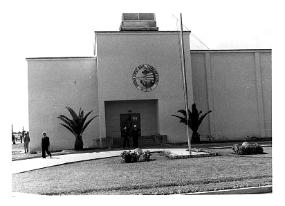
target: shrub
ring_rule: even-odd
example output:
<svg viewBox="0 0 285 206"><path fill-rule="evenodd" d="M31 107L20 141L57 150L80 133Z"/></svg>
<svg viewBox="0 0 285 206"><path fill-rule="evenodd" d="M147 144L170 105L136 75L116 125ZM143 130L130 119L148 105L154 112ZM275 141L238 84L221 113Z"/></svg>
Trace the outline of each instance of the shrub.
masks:
<svg viewBox="0 0 285 206"><path fill-rule="evenodd" d="M130 163L132 159L131 156L131 151L123 151L120 156L121 156L125 163Z"/></svg>
<svg viewBox="0 0 285 206"><path fill-rule="evenodd" d="M151 154L149 150L146 151L142 153L143 159L143 161L150 161Z"/></svg>
<svg viewBox="0 0 285 206"><path fill-rule="evenodd" d="M138 148L137 148L133 151L139 154L140 155L144 154L143 153L142 149Z"/></svg>
<svg viewBox="0 0 285 206"><path fill-rule="evenodd" d="M132 151L125 151L121 153L121 156L125 163L137 162L139 160L140 154L139 155L136 151L130 152Z"/></svg>
<svg viewBox="0 0 285 206"><path fill-rule="evenodd" d="M151 154L149 150L148 150L144 152L142 152L142 150L138 148L137 150L136 148L136 150L132 152L133 151L123 151L120 156L121 156L124 162L127 163L137 162L140 161L140 158L142 155L142 159L141 161L150 161L150 158Z"/></svg>
<svg viewBox="0 0 285 206"><path fill-rule="evenodd" d="M243 142L243 144L242 145L234 144L232 148L235 154L242 155L259 154L263 154L263 149L259 144L255 143L251 143L251 144L247 142Z"/></svg>
<svg viewBox="0 0 285 206"><path fill-rule="evenodd" d="M131 162L137 162L139 160L140 156L140 154L134 151L135 152L131 152Z"/></svg>

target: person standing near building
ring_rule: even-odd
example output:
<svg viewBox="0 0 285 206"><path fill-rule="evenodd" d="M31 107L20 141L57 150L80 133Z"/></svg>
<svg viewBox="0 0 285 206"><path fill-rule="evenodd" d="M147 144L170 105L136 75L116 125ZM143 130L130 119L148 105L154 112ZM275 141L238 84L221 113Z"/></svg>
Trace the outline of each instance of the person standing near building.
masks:
<svg viewBox="0 0 285 206"><path fill-rule="evenodd" d="M46 158L46 152L51 158L51 154L49 150L50 143L49 138L46 134L46 132L43 132L42 135L43 135L41 144L42 148L42 157L45 158Z"/></svg>
<svg viewBox="0 0 285 206"><path fill-rule="evenodd" d="M16 141L16 138L14 134L12 134L12 140L13 144L16 144L15 139Z"/></svg>
<svg viewBox="0 0 285 206"><path fill-rule="evenodd" d="M29 144L30 140L29 136L29 132L27 132L25 133L24 142L24 147L25 153L28 153L29 151Z"/></svg>
<svg viewBox="0 0 285 206"><path fill-rule="evenodd" d="M132 134L133 142L133 146L134 148L138 148L138 141L139 133L139 129L138 129L136 124L133 124L132 129Z"/></svg>
<svg viewBox="0 0 285 206"><path fill-rule="evenodd" d="M23 131L20 135L20 142L22 143L24 137L24 133Z"/></svg>
<svg viewBox="0 0 285 206"><path fill-rule="evenodd" d="M123 148L129 147L129 136L128 138L129 134L128 136L129 130L127 126L127 124L123 124L125 125L123 126L121 131L121 135L123 138Z"/></svg>

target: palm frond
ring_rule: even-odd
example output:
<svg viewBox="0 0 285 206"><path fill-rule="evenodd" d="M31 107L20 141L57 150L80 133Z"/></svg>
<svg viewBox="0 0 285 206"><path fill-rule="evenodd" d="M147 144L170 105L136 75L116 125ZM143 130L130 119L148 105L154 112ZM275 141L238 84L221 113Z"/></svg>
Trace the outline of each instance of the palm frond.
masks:
<svg viewBox="0 0 285 206"><path fill-rule="evenodd" d="M58 116L58 119L62 120L62 121L71 127L74 127L74 122L70 119L67 117L63 115L59 115L61 116Z"/></svg>
<svg viewBox="0 0 285 206"><path fill-rule="evenodd" d="M179 110L176 112L183 114L183 116L187 117L186 116L186 110Z"/></svg>
<svg viewBox="0 0 285 206"><path fill-rule="evenodd" d="M198 125L200 125L205 117L210 113L213 111L210 110L207 112L199 118L198 123Z"/></svg>
<svg viewBox="0 0 285 206"><path fill-rule="evenodd" d="M70 126L69 128L69 126L62 123L60 123L63 127L67 128L72 134L76 135L76 134Z"/></svg>
<svg viewBox="0 0 285 206"><path fill-rule="evenodd" d="M81 135L83 133L86 128L91 122L93 119L97 117L97 115L91 118L91 119L87 121L85 125L83 127L81 131Z"/></svg>
<svg viewBox="0 0 285 206"><path fill-rule="evenodd" d="M80 107L78 115L79 119L82 119L84 115L84 112Z"/></svg>
<svg viewBox="0 0 285 206"><path fill-rule="evenodd" d="M186 118L186 110L182 109L183 110L179 110L176 112L183 114ZM193 114L191 112L188 108L188 113L189 117Z"/></svg>
<svg viewBox="0 0 285 206"><path fill-rule="evenodd" d="M170 115L178 118L179 118L181 123L185 123L186 125L186 119L187 118L176 115Z"/></svg>
<svg viewBox="0 0 285 206"><path fill-rule="evenodd" d="M74 120L77 124L79 122L79 118L75 111L71 108L67 106L68 107L66 107L69 112L71 115L73 119L73 122Z"/></svg>
<svg viewBox="0 0 285 206"><path fill-rule="evenodd" d="M82 119L82 126L84 126L84 124L87 118L93 111L91 111L87 113Z"/></svg>

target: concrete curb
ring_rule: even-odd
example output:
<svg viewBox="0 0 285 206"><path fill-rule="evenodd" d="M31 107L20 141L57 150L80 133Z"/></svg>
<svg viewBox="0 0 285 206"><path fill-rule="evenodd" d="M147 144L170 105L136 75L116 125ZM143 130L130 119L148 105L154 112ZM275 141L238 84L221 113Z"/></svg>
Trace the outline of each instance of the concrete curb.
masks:
<svg viewBox="0 0 285 206"><path fill-rule="evenodd" d="M225 194L257 194L272 193L272 185L265 185L267 186L253 187L249 187L233 189L222 190L214 191L197 192L193 193L185 193L185 195L208 195Z"/></svg>

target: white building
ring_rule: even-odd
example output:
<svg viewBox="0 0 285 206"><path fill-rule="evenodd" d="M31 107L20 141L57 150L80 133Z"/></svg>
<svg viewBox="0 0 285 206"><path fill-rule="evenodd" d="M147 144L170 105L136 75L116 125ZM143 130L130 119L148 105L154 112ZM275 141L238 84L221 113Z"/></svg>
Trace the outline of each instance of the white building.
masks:
<svg viewBox="0 0 285 206"><path fill-rule="evenodd" d="M94 114L100 115L88 127L83 135L84 147L97 147L101 144L109 146L120 146L122 142L120 130L123 121L129 117L136 121L141 130L140 144L156 144L166 141L172 143L187 142L184 125L171 115L184 108L184 101L181 68L179 37L179 31L158 31L153 14L124 14L120 31L95 31L95 56L89 57L54 57L28 58L29 122L31 141L31 149L36 150L40 148L41 135L42 131L46 131L52 142L52 149L72 149L74 144L74 138L72 134L59 124L58 116L62 114L69 115L65 107L69 106L77 110L81 107L86 111L94 110ZM217 140L229 140L242 139L246 136L265 137L271 137L271 50L216 50L190 51L189 40L189 32L183 32L189 101L191 105L194 101L204 112L209 110L213 111L203 122L199 131L202 141L207 141L209 136Z"/></svg>

